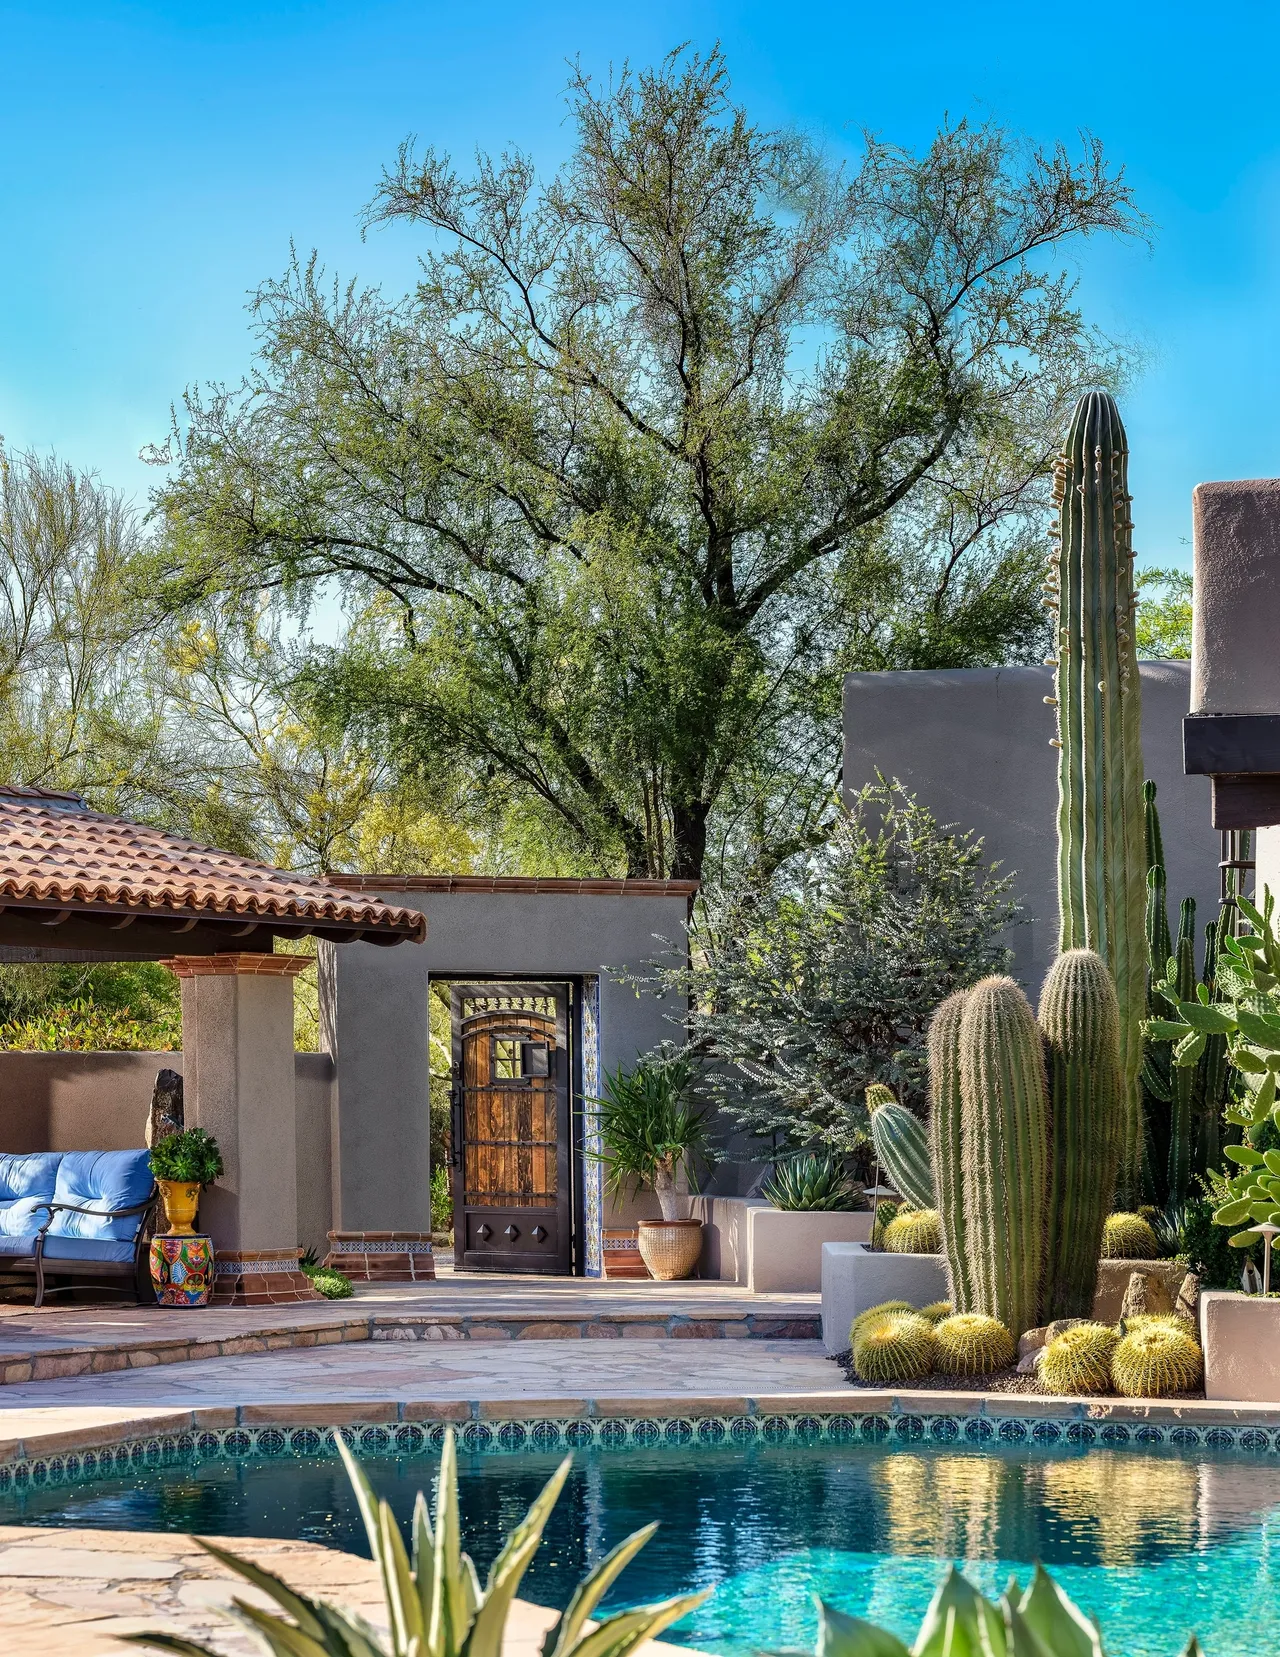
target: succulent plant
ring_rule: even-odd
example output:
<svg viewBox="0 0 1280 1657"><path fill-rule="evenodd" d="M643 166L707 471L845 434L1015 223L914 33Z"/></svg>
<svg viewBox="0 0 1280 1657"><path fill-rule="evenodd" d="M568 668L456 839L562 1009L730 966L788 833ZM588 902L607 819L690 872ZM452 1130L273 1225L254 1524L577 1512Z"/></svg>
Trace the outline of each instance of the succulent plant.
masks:
<svg viewBox="0 0 1280 1657"><path fill-rule="evenodd" d="M848 1175L842 1159L831 1153L797 1155L779 1163L763 1187L763 1195L779 1210L795 1212L848 1211L858 1207L861 1194Z"/></svg>
<svg viewBox="0 0 1280 1657"><path fill-rule="evenodd" d="M898 1311L860 1322L852 1349L853 1367L859 1378L872 1384L889 1385L903 1383L924 1378L932 1372L936 1355L935 1325L915 1312Z"/></svg>
<svg viewBox="0 0 1280 1657"><path fill-rule="evenodd" d="M982 1376L1007 1367L1014 1361L1016 1344L1009 1330L996 1319L980 1313L958 1313L943 1319L935 1324L937 1344L936 1367L941 1373L956 1376Z"/></svg>
<svg viewBox="0 0 1280 1657"><path fill-rule="evenodd" d="M1203 1354L1188 1325L1177 1327L1171 1322L1154 1319L1128 1331L1118 1342L1111 1357L1111 1376L1117 1391L1128 1397L1160 1397L1196 1390L1203 1380Z"/></svg>
<svg viewBox="0 0 1280 1657"><path fill-rule="evenodd" d="M916 1208L932 1208L934 1204L934 1180L926 1131L919 1119L882 1084L871 1084L866 1093L872 1138L876 1154L897 1191Z"/></svg>
<svg viewBox="0 0 1280 1657"><path fill-rule="evenodd" d="M1104 1393L1111 1388L1111 1358L1120 1338L1112 1326L1093 1322L1083 1322L1059 1334L1046 1344L1038 1373L1041 1386L1046 1392L1071 1396Z"/></svg>
<svg viewBox="0 0 1280 1657"><path fill-rule="evenodd" d="M1148 1221L1136 1213L1118 1212L1107 1215L1103 1229L1101 1259L1155 1259L1160 1257L1160 1245L1154 1229Z"/></svg>
<svg viewBox="0 0 1280 1657"><path fill-rule="evenodd" d="M883 1247L886 1252L906 1254L935 1254L941 1251L942 1239L938 1212L933 1209L900 1209L897 1215L884 1230Z"/></svg>
<svg viewBox="0 0 1280 1657"><path fill-rule="evenodd" d="M920 1314L936 1324L945 1318L951 1317L955 1311L953 1303L949 1300L940 1300L919 1308Z"/></svg>
<svg viewBox="0 0 1280 1657"><path fill-rule="evenodd" d="M1103 959L1092 950L1074 949L1058 956L1046 977L1040 999L1039 1022L1045 1043L1052 1118L1049 1169L1042 1316L1047 1321L1088 1315L1093 1303L1104 1223L1111 1206L1124 1143L1125 1126L1119 1061L1117 1001L1111 975Z"/></svg>
<svg viewBox="0 0 1280 1657"><path fill-rule="evenodd" d="M273 1657L475 1657L500 1652L509 1636L508 1623L516 1590L541 1542L543 1530L567 1477L573 1458L565 1458L496 1557L482 1588L470 1555L461 1551L454 1431L446 1430L438 1478L434 1526L423 1494L419 1492L412 1517L412 1564L391 1505L376 1498L368 1480L339 1433L336 1442L354 1492L384 1591L388 1637L325 1601L312 1601L260 1567L197 1537L196 1544L279 1606L287 1616L273 1616L242 1600L226 1613L259 1637ZM580 1583L542 1645L547 1657L626 1657L704 1601L709 1590L606 1616L593 1629L590 1620L617 1577L658 1529L652 1523L619 1543ZM175 1635L145 1632L119 1635L123 1641L155 1647L183 1657L219 1657L212 1649Z"/></svg>
<svg viewBox="0 0 1280 1657"><path fill-rule="evenodd" d="M910 1312L915 1311L910 1302L901 1299L887 1301L865 1309L853 1319L850 1330L850 1348L855 1344L860 1327L866 1323L886 1314L901 1312Z"/></svg>
<svg viewBox="0 0 1280 1657"><path fill-rule="evenodd" d="M968 1255L971 1304L960 1309L985 1312L1017 1334L1037 1324L1041 1281L1048 1152L1048 1105L1041 1035L1026 997L1012 978L995 976L982 980L966 994L960 1018L959 1038L962 1133L962 1234L956 1247Z"/></svg>
<svg viewBox="0 0 1280 1657"><path fill-rule="evenodd" d="M1124 1188L1136 1188L1140 1170L1142 1029L1147 997L1145 931L1146 898L1140 684L1133 625L1135 597L1126 438L1115 399L1105 392L1089 392L1078 402L1054 476L1054 496L1059 512L1056 549L1049 559L1047 589L1055 615L1055 707L1059 755L1058 874L1061 950L1094 949L1108 962L1117 991L1124 1142L1122 1163Z"/></svg>
<svg viewBox="0 0 1280 1657"><path fill-rule="evenodd" d="M941 1003L931 1019L927 1038L928 1048L930 1100L930 1146L951 1298L956 1311L973 1310L973 1293L963 1207L963 1118L960 1085L959 1033L966 992L956 992Z"/></svg>
<svg viewBox="0 0 1280 1657"><path fill-rule="evenodd" d="M819 1657L956 1657L1026 1657L1033 1652L1041 1657L1102 1657L1102 1637L1094 1624L1040 1566L1036 1565L1030 1585L1025 1591L1012 1579L997 1604L987 1600L952 1566L929 1606L910 1651L894 1634L820 1602ZM1192 1636L1181 1657L1203 1657L1198 1641Z"/></svg>

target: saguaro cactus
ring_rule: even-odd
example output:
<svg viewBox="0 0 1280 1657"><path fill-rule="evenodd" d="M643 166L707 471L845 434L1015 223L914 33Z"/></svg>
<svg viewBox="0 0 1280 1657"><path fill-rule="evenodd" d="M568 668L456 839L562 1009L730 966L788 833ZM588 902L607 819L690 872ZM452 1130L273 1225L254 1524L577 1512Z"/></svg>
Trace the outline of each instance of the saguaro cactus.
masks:
<svg viewBox="0 0 1280 1657"><path fill-rule="evenodd" d="M1061 950L1093 949L1109 964L1117 992L1125 1132L1121 1182L1127 1191L1136 1188L1141 1160L1141 1100L1142 1026L1146 999L1145 880L1141 697L1133 624L1132 524L1127 479L1127 441L1114 398L1094 391L1080 398L1055 473L1057 548L1049 560L1048 590L1057 621L1053 659L1059 755L1059 894Z"/></svg>
<svg viewBox="0 0 1280 1657"><path fill-rule="evenodd" d="M960 1019L959 1040L964 1222L968 1234L973 1310L997 1317L1016 1336L1037 1322L1040 1296L1047 1166L1048 1106L1041 1036L1027 998L1012 978L997 976L982 980L967 993Z"/></svg>
<svg viewBox="0 0 1280 1657"><path fill-rule="evenodd" d="M952 1304L957 1313L974 1311L969 1246L963 1211L963 1149L959 1035L961 1019L967 992L959 991L944 1000L935 1011L928 1031L928 1053L930 1084L930 1149L937 1207L940 1217Z"/></svg>
<svg viewBox="0 0 1280 1657"><path fill-rule="evenodd" d="M1052 1112L1044 1285L1042 1314L1045 1320L1091 1316L1104 1222L1110 1210L1124 1139L1118 1036L1118 1010L1113 982L1104 961L1093 951L1075 950L1059 955L1048 973L1041 994L1039 1021L1046 1045Z"/></svg>

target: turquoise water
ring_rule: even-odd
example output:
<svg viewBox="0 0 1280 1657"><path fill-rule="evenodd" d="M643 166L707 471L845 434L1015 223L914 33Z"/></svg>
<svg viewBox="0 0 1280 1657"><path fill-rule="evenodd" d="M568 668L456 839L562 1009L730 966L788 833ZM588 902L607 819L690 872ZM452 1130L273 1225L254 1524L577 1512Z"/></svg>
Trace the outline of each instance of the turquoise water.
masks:
<svg viewBox="0 0 1280 1657"><path fill-rule="evenodd" d="M668 1637L731 1657L782 1646L811 1648L816 1633L815 1594L910 1638L948 1562L957 1561L990 1593L1041 1559L1084 1608L1101 1619L1109 1650L1121 1657L1176 1657L1194 1627L1211 1657L1262 1657L1280 1647L1280 1458L1196 1449L994 1449L828 1443L577 1451L572 1475L522 1592L545 1603L562 1604L580 1574L628 1532L654 1518L662 1522L658 1535L622 1579L612 1604L622 1605L710 1585L712 1599ZM0 1522L302 1537L364 1552L363 1539L341 1467L331 1458L192 1457L91 1482L11 1492L0 1501ZM462 1507L471 1550L483 1568L558 1460L558 1453L461 1456ZM431 1455L384 1455L365 1462L375 1485L407 1523L415 1490L430 1483L437 1463Z"/></svg>

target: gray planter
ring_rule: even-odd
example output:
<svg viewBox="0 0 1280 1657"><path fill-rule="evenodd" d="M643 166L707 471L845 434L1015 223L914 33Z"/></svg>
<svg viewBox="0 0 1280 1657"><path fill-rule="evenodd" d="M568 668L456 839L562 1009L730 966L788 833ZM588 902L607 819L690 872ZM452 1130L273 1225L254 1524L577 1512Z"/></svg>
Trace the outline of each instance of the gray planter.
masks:
<svg viewBox="0 0 1280 1657"><path fill-rule="evenodd" d="M918 1307L946 1298L949 1292L943 1255L900 1254L869 1250L863 1243L829 1242L822 1246L821 1278L823 1339L827 1352L834 1354L848 1350L850 1324L859 1313L884 1301L900 1299Z"/></svg>

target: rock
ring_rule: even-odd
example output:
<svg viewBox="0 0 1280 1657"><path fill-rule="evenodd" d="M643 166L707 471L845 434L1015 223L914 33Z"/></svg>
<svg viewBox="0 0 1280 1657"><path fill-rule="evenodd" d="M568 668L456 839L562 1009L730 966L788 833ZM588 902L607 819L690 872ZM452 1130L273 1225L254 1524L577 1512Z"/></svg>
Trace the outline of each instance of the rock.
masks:
<svg viewBox="0 0 1280 1657"><path fill-rule="evenodd" d="M1024 1332L1019 1339L1018 1346L1019 1358L1044 1348L1047 1338L1047 1331L1045 1327L1038 1327Z"/></svg>
<svg viewBox="0 0 1280 1657"><path fill-rule="evenodd" d="M162 1140L185 1129L183 1075L168 1068L159 1070L154 1086L152 1101L145 1130L144 1144L149 1149Z"/></svg>
<svg viewBox="0 0 1280 1657"><path fill-rule="evenodd" d="M1058 1336L1088 1320L1080 1318L1066 1318L1055 1320L1047 1325L1044 1332L1045 1337L1044 1344L1046 1345Z"/></svg>
<svg viewBox="0 0 1280 1657"><path fill-rule="evenodd" d="M1198 1321L1198 1308L1200 1292L1200 1279L1197 1273L1189 1270L1184 1277L1174 1300L1174 1310L1178 1315L1187 1319L1194 1323Z"/></svg>
<svg viewBox="0 0 1280 1657"><path fill-rule="evenodd" d="M1135 1269L1130 1275L1120 1308L1120 1320L1126 1320L1136 1315L1145 1314L1165 1315L1173 1312L1173 1300L1168 1286L1161 1276Z"/></svg>
<svg viewBox="0 0 1280 1657"><path fill-rule="evenodd" d="M1148 1277L1155 1276L1163 1282L1171 1300L1186 1273L1185 1264L1169 1260L1110 1259L1100 1261L1092 1314L1093 1320L1114 1325L1120 1318L1122 1304L1132 1272L1140 1271Z"/></svg>
<svg viewBox="0 0 1280 1657"><path fill-rule="evenodd" d="M1020 1356L1016 1368L1016 1373L1022 1375L1037 1374L1044 1355L1044 1349L1042 1347L1029 1350Z"/></svg>

